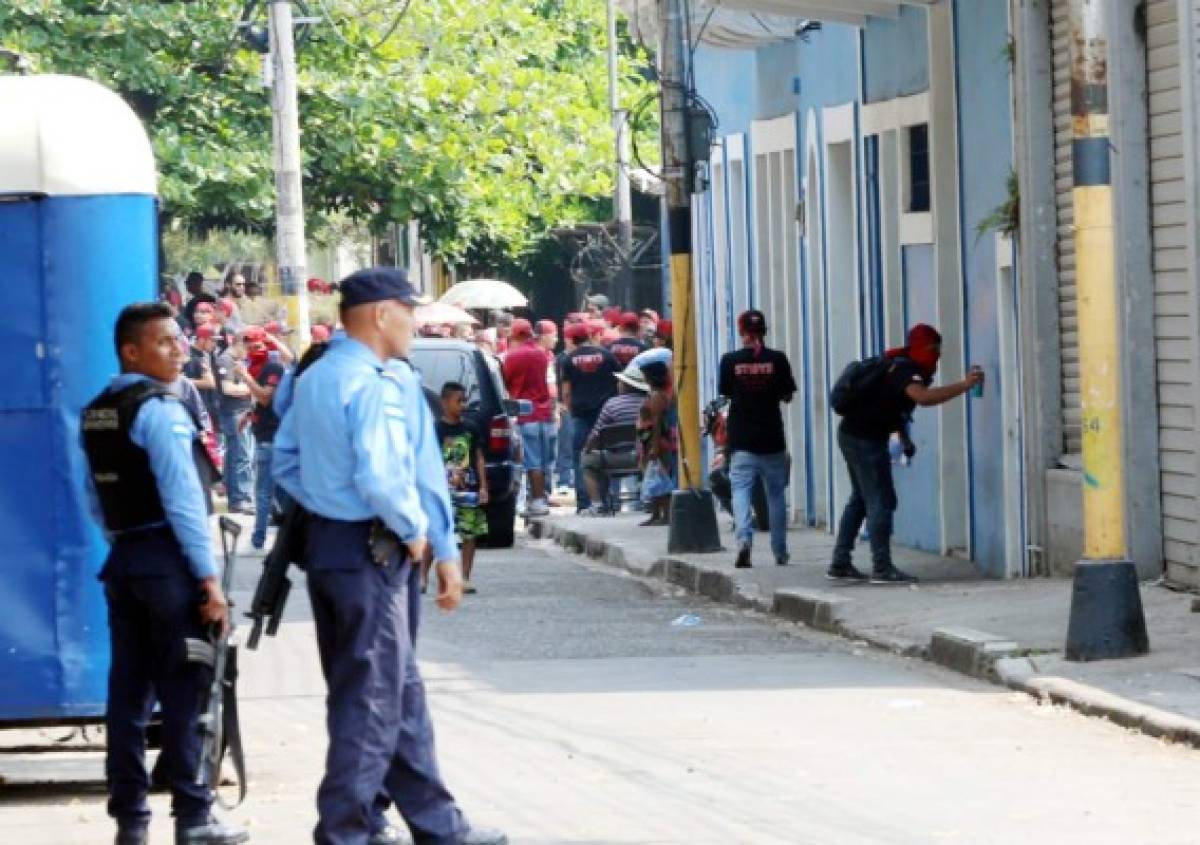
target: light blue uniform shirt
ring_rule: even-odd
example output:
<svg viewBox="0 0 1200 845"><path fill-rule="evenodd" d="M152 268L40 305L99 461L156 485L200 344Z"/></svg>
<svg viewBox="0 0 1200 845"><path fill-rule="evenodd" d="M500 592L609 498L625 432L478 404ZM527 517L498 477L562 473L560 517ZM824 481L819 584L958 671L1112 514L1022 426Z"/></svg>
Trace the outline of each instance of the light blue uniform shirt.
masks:
<svg viewBox="0 0 1200 845"><path fill-rule="evenodd" d="M423 510L415 476L416 470L411 434L413 427L402 378L390 371L369 348L353 338L341 337L332 340L329 351L295 382L292 403L275 438L272 473L277 483L309 510L326 518L361 522L377 516L406 543L428 536L429 521Z"/></svg>
<svg viewBox="0 0 1200 845"><path fill-rule="evenodd" d="M147 452L150 467L155 478L167 520L181 546L193 575L201 580L218 575L219 570L213 556L206 503L193 452L193 442L196 432L192 418L181 402L162 398L151 398L142 404L130 427L130 437L133 443ZM117 392L138 381L151 381L146 375L128 373L117 376L109 388ZM88 477L88 488L93 504L93 513L103 521L93 485Z"/></svg>
<svg viewBox="0 0 1200 845"><path fill-rule="evenodd" d="M437 437L433 415L425 397L420 377L409 363L401 361L390 361L389 370L402 383L405 412L409 420L416 468L416 477L421 504L429 521L428 539L436 560L442 561L459 559L455 528L454 512L447 481L441 444Z"/></svg>

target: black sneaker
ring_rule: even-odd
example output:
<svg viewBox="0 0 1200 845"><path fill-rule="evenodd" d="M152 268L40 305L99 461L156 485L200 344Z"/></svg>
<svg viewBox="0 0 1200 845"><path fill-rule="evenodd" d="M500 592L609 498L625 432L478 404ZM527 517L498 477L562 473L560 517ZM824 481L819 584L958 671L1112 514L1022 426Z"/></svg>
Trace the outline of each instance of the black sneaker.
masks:
<svg viewBox="0 0 1200 845"><path fill-rule="evenodd" d="M790 561L790 557L787 553L775 556L775 561L778 566L787 566Z"/></svg>
<svg viewBox="0 0 1200 845"><path fill-rule="evenodd" d="M735 563L735 568L752 568L751 557L751 547L747 546L743 546L739 551Z"/></svg>
<svg viewBox="0 0 1200 845"><path fill-rule="evenodd" d="M834 564L830 566L826 573L826 577L831 580L839 581L862 582L869 580L869 577L850 563Z"/></svg>
<svg viewBox="0 0 1200 845"><path fill-rule="evenodd" d="M871 584L897 584L901 585L918 583L918 579L914 576L908 574L898 569L893 565L889 565L887 568L875 570L872 574L870 580Z"/></svg>

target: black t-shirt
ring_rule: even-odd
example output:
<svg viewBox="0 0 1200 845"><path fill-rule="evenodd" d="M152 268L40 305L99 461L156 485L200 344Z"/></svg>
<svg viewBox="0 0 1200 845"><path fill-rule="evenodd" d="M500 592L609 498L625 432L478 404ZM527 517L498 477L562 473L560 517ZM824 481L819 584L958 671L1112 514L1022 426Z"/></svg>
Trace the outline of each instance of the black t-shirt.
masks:
<svg viewBox="0 0 1200 845"><path fill-rule="evenodd" d="M452 482L452 473L461 472L461 483L456 486L452 483L451 489L478 491L480 486L476 471L478 455L483 453L483 439L479 428L470 421L465 419L455 423L439 418L435 425L436 435L441 448L443 460L446 467L448 481Z"/></svg>
<svg viewBox="0 0 1200 845"><path fill-rule="evenodd" d="M263 405L256 402L252 422L252 430L257 442L262 443L271 443L280 425L280 421L271 404ZM255 379L262 388L277 388L283 377L285 370L282 364L275 362L269 362L262 367Z"/></svg>
<svg viewBox="0 0 1200 845"><path fill-rule="evenodd" d="M861 410L845 416L840 424L840 429L851 435L878 442L886 442L892 433L901 430L908 421L915 406L914 402L905 392L910 384L928 385L929 381L912 361L906 358L895 358L870 401L865 401Z"/></svg>
<svg viewBox="0 0 1200 845"><path fill-rule="evenodd" d="M562 381L571 385L571 412L573 416L588 416L599 412L606 400L617 393L615 375L621 369L616 359L610 351L590 344L581 346L567 354L562 370Z"/></svg>
<svg viewBox="0 0 1200 845"><path fill-rule="evenodd" d="M206 363L209 371L215 373L216 367L213 355L196 348L191 348L189 360L184 366L183 373L186 377L194 380L204 377ZM212 425L215 431L218 424L219 398L216 389L205 389L197 388L203 401Z"/></svg>
<svg viewBox="0 0 1200 845"><path fill-rule="evenodd" d="M639 354L649 348L642 341L634 337L620 337L609 346L609 350L613 355L622 370Z"/></svg>
<svg viewBox="0 0 1200 845"><path fill-rule="evenodd" d="M752 348L745 348L723 355L720 365L719 393L731 399L727 428L729 448L733 451L744 451L756 454L774 454L787 449L780 403L791 398L797 389L787 356L782 352L764 347L756 354Z"/></svg>

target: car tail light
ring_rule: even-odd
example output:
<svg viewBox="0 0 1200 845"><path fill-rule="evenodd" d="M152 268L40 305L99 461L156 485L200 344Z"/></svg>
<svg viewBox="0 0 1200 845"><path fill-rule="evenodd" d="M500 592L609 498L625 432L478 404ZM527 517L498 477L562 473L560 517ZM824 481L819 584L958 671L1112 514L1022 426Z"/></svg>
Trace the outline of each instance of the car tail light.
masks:
<svg viewBox="0 0 1200 845"><path fill-rule="evenodd" d="M492 418L489 427L489 433L488 448L491 453L507 453L512 445L513 431L511 418L506 415L502 414Z"/></svg>

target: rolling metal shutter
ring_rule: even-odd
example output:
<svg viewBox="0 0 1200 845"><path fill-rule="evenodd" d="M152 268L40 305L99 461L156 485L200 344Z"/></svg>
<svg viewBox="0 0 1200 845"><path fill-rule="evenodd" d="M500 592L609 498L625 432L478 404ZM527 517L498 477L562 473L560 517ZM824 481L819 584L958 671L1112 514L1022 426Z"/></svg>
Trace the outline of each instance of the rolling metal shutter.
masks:
<svg viewBox="0 0 1200 845"><path fill-rule="evenodd" d="M1076 304L1074 219L1072 190L1073 176L1069 48L1069 5L1067 0L1052 0L1051 9L1053 51L1053 94L1057 223L1058 296L1059 305L1061 370L1062 451L1066 455L1078 455L1081 451L1080 369L1079 364L1077 308Z"/></svg>
<svg viewBox="0 0 1200 845"><path fill-rule="evenodd" d="M1197 538L1195 428L1194 298L1189 270L1188 215L1184 176L1184 146L1181 83L1180 29L1177 0L1150 0L1147 5L1147 61L1149 112L1150 191L1154 285L1155 345L1159 403L1159 447L1161 474L1164 556L1167 564L1194 565Z"/></svg>

